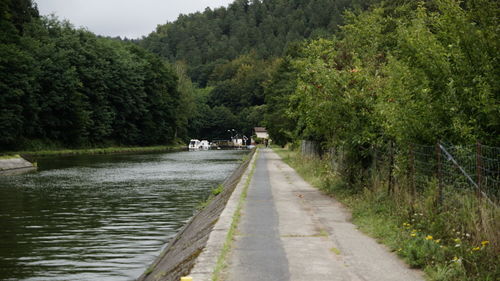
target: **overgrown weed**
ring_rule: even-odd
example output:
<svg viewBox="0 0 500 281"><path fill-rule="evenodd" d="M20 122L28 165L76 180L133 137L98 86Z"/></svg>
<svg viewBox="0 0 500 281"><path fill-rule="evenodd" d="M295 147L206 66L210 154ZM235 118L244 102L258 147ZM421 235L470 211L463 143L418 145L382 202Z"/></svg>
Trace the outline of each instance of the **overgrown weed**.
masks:
<svg viewBox="0 0 500 281"><path fill-rule="evenodd" d="M461 280L500 280L499 258L500 246L500 212L498 207L493 206L470 190L458 189L449 186L444 188L443 193L444 200L439 200L438 184L434 181L429 182L425 189L414 194L406 185L396 185L390 195L387 190L387 183L375 176L360 189L348 188L339 175L332 171L329 159L312 159L303 157L297 152L275 147L276 152L306 180L314 186L333 196L351 209L354 222L365 232L378 239L405 260L410 266L423 269L430 280L450 281Z"/></svg>

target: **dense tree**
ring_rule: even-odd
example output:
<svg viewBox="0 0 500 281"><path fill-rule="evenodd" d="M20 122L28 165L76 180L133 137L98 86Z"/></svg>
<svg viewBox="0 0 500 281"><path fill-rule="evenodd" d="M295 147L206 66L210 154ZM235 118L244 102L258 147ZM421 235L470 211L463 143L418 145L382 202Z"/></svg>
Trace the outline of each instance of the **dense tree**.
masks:
<svg viewBox="0 0 500 281"><path fill-rule="evenodd" d="M40 18L31 1L4 1L0 2L3 9L0 24L3 28L0 34L0 128L2 132L0 138L1 150L34 148L39 143L50 143L61 146L80 146L112 144L149 144L168 143L174 141L178 123L177 116L180 100L177 84L177 77L172 69L164 60L134 44L106 38L99 37L85 30L74 28L69 22L62 22L54 18Z"/></svg>
<svg viewBox="0 0 500 281"><path fill-rule="evenodd" d="M500 111L498 71L498 22L493 19L498 18L499 5L496 1L482 0L468 1L465 5L453 0L438 0L418 3L380 5L359 14L350 13L346 14L346 22L336 38L314 40L302 49L302 54L292 60L288 76L298 75L292 95L287 93L287 85L292 85L283 73L276 75L272 81L276 83L287 82L278 89L268 88L268 120L275 120L274 113L286 107L287 118L295 121L293 139L309 139L321 142L325 147L334 148L343 153L347 183L354 184L368 167L371 155L370 148L394 141L401 148L411 143L432 144L439 140L464 145L480 141L485 144L499 146L499 121ZM271 136L281 138L280 132L270 126ZM283 101L275 103L273 99L285 97Z"/></svg>
<svg viewBox="0 0 500 281"><path fill-rule="evenodd" d="M366 6L369 1L307 0L297 0L293 1L271 0L256 1L237 0L227 7L223 7L212 10L208 8L202 13L196 13L188 15L181 15L175 22L159 25L155 31L140 41L141 45L154 52L172 61L181 60L187 62L188 72L194 81L203 87L210 81L206 80L216 66L215 62L221 59L232 60L243 54L254 51L257 58L281 57L285 49L290 43L308 38L329 35L336 31L342 22L342 14L345 8Z"/></svg>

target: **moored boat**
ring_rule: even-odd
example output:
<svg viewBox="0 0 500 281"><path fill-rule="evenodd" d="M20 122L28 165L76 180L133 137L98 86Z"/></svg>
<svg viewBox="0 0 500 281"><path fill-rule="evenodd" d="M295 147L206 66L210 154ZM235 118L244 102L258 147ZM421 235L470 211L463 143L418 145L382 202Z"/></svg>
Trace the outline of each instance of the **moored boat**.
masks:
<svg viewBox="0 0 500 281"><path fill-rule="evenodd" d="M200 149L200 144L201 142L197 139L191 139L189 144L188 146L189 150L196 150Z"/></svg>

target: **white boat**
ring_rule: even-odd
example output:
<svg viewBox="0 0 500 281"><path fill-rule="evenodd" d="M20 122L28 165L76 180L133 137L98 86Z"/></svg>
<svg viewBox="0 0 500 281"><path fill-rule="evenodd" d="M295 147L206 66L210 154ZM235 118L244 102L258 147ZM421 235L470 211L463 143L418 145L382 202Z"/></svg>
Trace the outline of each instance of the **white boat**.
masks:
<svg viewBox="0 0 500 281"><path fill-rule="evenodd" d="M191 139L189 144L188 146L189 150L196 150L200 149L200 144L201 142L197 139Z"/></svg>
<svg viewBox="0 0 500 281"><path fill-rule="evenodd" d="M199 148L200 146L200 149L206 150L210 149L210 145L211 146L209 142L206 140L202 140L200 143Z"/></svg>

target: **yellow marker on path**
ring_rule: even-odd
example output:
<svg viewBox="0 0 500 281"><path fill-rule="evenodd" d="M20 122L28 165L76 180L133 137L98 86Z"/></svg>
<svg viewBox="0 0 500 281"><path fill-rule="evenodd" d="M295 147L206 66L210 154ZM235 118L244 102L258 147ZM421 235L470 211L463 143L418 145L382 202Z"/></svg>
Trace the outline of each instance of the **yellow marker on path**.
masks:
<svg viewBox="0 0 500 281"><path fill-rule="evenodd" d="M193 281L192 277L188 276L184 277L181 277L180 281Z"/></svg>

